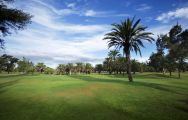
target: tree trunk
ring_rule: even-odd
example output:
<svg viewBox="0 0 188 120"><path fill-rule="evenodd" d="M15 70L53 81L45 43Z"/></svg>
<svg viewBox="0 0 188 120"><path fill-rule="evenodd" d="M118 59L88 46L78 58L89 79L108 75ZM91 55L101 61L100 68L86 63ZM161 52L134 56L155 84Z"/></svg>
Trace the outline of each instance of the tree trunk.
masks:
<svg viewBox="0 0 188 120"><path fill-rule="evenodd" d="M179 68L178 70L178 77L180 78L181 77Z"/></svg>
<svg viewBox="0 0 188 120"><path fill-rule="evenodd" d="M133 82L132 74L131 73L131 68L130 55L130 51L128 51L127 53L126 51L126 56L127 70L129 82Z"/></svg>
<svg viewBox="0 0 188 120"><path fill-rule="evenodd" d="M172 72L170 70L169 74L170 72L170 76L172 76Z"/></svg>

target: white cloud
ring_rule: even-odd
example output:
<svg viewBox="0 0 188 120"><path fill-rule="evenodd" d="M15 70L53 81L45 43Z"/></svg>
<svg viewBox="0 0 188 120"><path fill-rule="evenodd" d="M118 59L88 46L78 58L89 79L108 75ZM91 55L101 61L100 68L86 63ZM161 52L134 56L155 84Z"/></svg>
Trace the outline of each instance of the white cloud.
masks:
<svg viewBox="0 0 188 120"><path fill-rule="evenodd" d="M21 6L24 11L31 13L34 17L32 19L32 24L27 29L23 31L19 31L18 34L13 34L12 36L6 37L7 41L6 45L8 54L14 55L20 58L24 56L29 59L35 62L43 62L53 67L60 63L77 62L89 62L94 64L101 63L103 59L101 55L100 58L96 53L107 50L107 46L106 41L103 41L102 39L107 31L110 30L109 26L104 24L90 24L86 25L82 24L78 24L69 22L65 22L64 18L67 17L63 15L73 14L75 10L71 9L61 9L59 10L50 5L45 3L40 0L31 0L35 2L32 2L29 0L27 2L19 1L21 2L16 2L14 7L20 8Z"/></svg>
<svg viewBox="0 0 188 120"><path fill-rule="evenodd" d="M110 27L107 25L89 25L73 24L64 22L62 17L57 15L55 11L55 13L49 10L48 8L39 6L37 7L29 6L31 7L24 8L28 11L32 11L32 15L34 16L32 20L34 22L43 26L47 27L48 29L52 29L58 31L60 31L72 34L77 33L82 33L86 34L89 33L91 34L105 31ZM64 10L64 12L66 12L68 13L69 11Z"/></svg>
<svg viewBox="0 0 188 120"><path fill-rule="evenodd" d="M77 62L89 62L94 64L102 62L103 58L99 57L95 54L93 53L102 51L107 50L107 46L106 41L102 41L103 35L106 33L102 33L95 35L87 37L79 37L75 38L70 41L67 41L66 38L61 38L61 36L57 36L55 32L53 30L43 29L35 30L37 29L28 29L24 31L20 31L18 34L11 36L8 37L7 48L8 54L10 54L16 56L20 58L24 56L28 58L36 63L39 62L43 62L47 64L48 65L56 65L60 63ZM56 66L52 66L50 67L54 67Z"/></svg>
<svg viewBox="0 0 188 120"><path fill-rule="evenodd" d="M146 4L141 4L137 6L136 10L139 11L146 11L151 9L152 7Z"/></svg>
<svg viewBox="0 0 188 120"><path fill-rule="evenodd" d="M93 10L88 10L85 12L85 16L96 16L98 14Z"/></svg>
<svg viewBox="0 0 188 120"><path fill-rule="evenodd" d="M157 17L156 20L161 21L165 23L166 23L170 20L172 20L176 18L183 18L188 19L188 7L182 7L184 8L179 8L173 11L170 11L162 14Z"/></svg>
<svg viewBox="0 0 188 120"><path fill-rule="evenodd" d="M69 8L74 8L76 5L76 3L68 3L67 6Z"/></svg>
<svg viewBox="0 0 188 120"><path fill-rule="evenodd" d="M170 25L163 25L159 26L156 26L149 29L147 30L153 33L156 38L157 36L158 35L163 34L167 34L172 26Z"/></svg>

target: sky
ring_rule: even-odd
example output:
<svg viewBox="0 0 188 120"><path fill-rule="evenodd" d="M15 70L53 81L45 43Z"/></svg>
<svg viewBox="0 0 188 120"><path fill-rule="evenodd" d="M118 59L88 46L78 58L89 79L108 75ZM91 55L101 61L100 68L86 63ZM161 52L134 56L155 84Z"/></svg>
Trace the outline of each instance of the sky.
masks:
<svg viewBox="0 0 188 120"><path fill-rule="evenodd" d="M25 30L18 31L5 38L6 42L6 49L0 52L13 55L19 58L25 57L35 63L42 62L51 67L55 68L59 64L82 62L88 62L94 65L102 62L109 51L106 41L103 40L105 34L111 30L111 23L118 23L129 17L131 18L135 16L137 19L141 18L141 23L149 28L145 30L154 33L154 39L160 34L164 34L168 33L169 29L178 22L181 24L184 29L188 28L188 0L14 0L16 1L8 6L10 7L17 8L33 15L32 22ZM141 62L145 62L150 57L151 53L156 51L155 43L151 44L147 42L144 42L145 48L142 48L142 56L137 55L133 52L131 58L136 59Z"/></svg>

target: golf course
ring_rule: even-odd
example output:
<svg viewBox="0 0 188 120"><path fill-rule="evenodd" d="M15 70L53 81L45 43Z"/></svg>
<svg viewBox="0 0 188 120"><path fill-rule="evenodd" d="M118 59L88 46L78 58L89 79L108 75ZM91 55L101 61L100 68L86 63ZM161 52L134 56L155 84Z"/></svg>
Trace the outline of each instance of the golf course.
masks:
<svg viewBox="0 0 188 120"><path fill-rule="evenodd" d="M175 73L170 77L161 73L138 73L134 75L134 82L128 82L128 77L121 75L93 74L87 75L83 74L79 75L50 75L38 74L30 75L10 74L12 75L4 74L0 74L0 120L72 120L142 120L186 120L188 117L188 74L183 72L180 80Z"/></svg>
<svg viewBox="0 0 188 120"><path fill-rule="evenodd" d="M0 120L188 120L188 16L188 0L0 0Z"/></svg>

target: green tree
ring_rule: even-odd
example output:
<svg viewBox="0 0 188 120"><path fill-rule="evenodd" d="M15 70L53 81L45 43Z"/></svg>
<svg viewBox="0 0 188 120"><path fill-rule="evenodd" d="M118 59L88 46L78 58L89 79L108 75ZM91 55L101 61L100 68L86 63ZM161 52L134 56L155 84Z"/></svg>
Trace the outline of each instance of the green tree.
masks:
<svg viewBox="0 0 188 120"><path fill-rule="evenodd" d="M140 23L140 19L138 19L135 23L134 21L134 17L132 20L129 18L124 21L123 21L119 24L112 24L113 27L111 32L106 34L104 40L108 40L108 44L109 48L112 47L116 47L114 48L120 49L122 48L124 53L126 56L127 69L129 81L132 82L133 80L131 72L131 64L130 60L131 56L131 51L139 52L140 56L141 54L141 52L140 47L144 47L143 41L145 40L151 42L155 40L149 35L153 35L152 34L151 32L143 32L145 31L147 27L141 25Z"/></svg>
<svg viewBox="0 0 188 120"><path fill-rule="evenodd" d="M72 74L73 67L74 69L73 63L68 63L66 66L66 73L70 75Z"/></svg>
<svg viewBox="0 0 188 120"><path fill-rule="evenodd" d="M46 67L45 71L43 72L46 74L53 74L54 73L54 69L49 67Z"/></svg>
<svg viewBox="0 0 188 120"><path fill-rule="evenodd" d="M110 58L105 58L105 60L103 62L103 66L104 70L109 72L109 74L112 74L112 59Z"/></svg>
<svg viewBox="0 0 188 120"><path fill-rule="evenodd" d="M90 74L92 72L93 68L91 64L90 63L86 63L86 65L85 70L86 74Z"/></svg>
<svg viewBox="0 0 188 120"><path fill-rule="evenodd" d="M57 68L56 69L58 75L63 75L65 73L66 69L66 65L62 64L59 64Z"/></svg>
<svg viewBox="0 0 188 120"><path fill-rule="evenodd" d="M177 62L178 74L178 75L180 79L180 74L181 72L184 68L185 61L188 56L188 30L182 31L182 29L181 25L177 24L178 25L173 26L170 31L169 34L169 39L168 44L169 54L174 57L176 62Z"/></svg>
<svg viewBox="0 0 188 120"><path fill-rule="evenodd" d="M108 57L111 58L112 62L111 60L112 64L111 62L112 70L112 72L116 72L115 71L118 73L117 59L117 58L121 56L122 55L118 52L120 51L114 50L110 50L109 54L108 52Z"/></svg>
<svg viewBox="0 0 188 120"><path fill-rule="evenodd" d="M38 63L35 68L36 68L37 72L43 73L45 71L46 65L43 63Z"/></svg>
<svg viewBox="0 0 188 120"><path fill-rule="evenodd" d="M17 65L19 66L17 68L19 72L27 73L32 72L32 71L34 68L34 66L32 62L23 57L23 59L18 61Z"/></svg>
<svg viewBox="0 0 188 120"><path fill-rule="evenodd" d="M132 61L131 59L131 65L132 71L134 74L140 70L140 64L137 60L133 59Z"/></svg>
<svg viewBox="0 0 188 120"><path fill-rule="evenodd" d="M79 62L77 63L76 64L76 69L79 74L82 72L83 72L84 68L84 64L80 62Z"/></svg>
<svg viewBox="0 0 188 120"><path fill-rule="evenodd" d="M100 75L103 69L103 65L101 64L97 64L95 67L95 71L97 71Z"/></svg>
<svg viewBox="0 0 188 120"><path fill-rule="evenodd" d="M164 65L161 63L165 60L164 59L161 53L152 53L149 59L149 66L152 66L155 70L155 72L162 72L163 70Z"/></svg>
<svg viewBox="0 0 188 120"><path fill-rule="evenodd" d="M18 61L18 59L10 55L5 54L0 57L0 58L2 62L1 64L0 62L1 69L2 69L7 72L8 72L8 74L14 70L15 66L15 65Z"/></svg>
<svg viewBox="0 0 188 120"><path fill-rule="evenodd" d="M114 50L110 50L109 54L108 52L108 57L112 58L112 59L114 62L117 58L118 57L122 55L118 52L120 51Z"/></svg>
<svg viewBox="0 0 188 120"><path fill-rule="evenodd" d="M15 0L0 0L0 34L1 32L0 41L0 48L4 48L4 41L3 37L9 35L7 34L11 34L12 30L17 30L24 29L27 24L31 22L31 20L30 22L32 16L30 14L26 13L21 10L16 9L14 8L10 8L7 6L7 2L12 2Z"/></svg>
<svg viewBox="0 0 188 120"><path fill-rule="evenodd" d="M172 54L167 54L165 57L165 66L168 71L170 75L171 76L172 76L172 72L175 71L177 65L176 64L175 56L174 58Z"/></svg>
<svg viewBox="0 0 188 120"><path fill-rule="evenodd" d="M117 58L117 65L116 63L117 67L118 68L116 68L119 73L120 73L121 75L122 71L124 76L124 72L126 71L126 66L124 57L120 56Z"/></svg>

